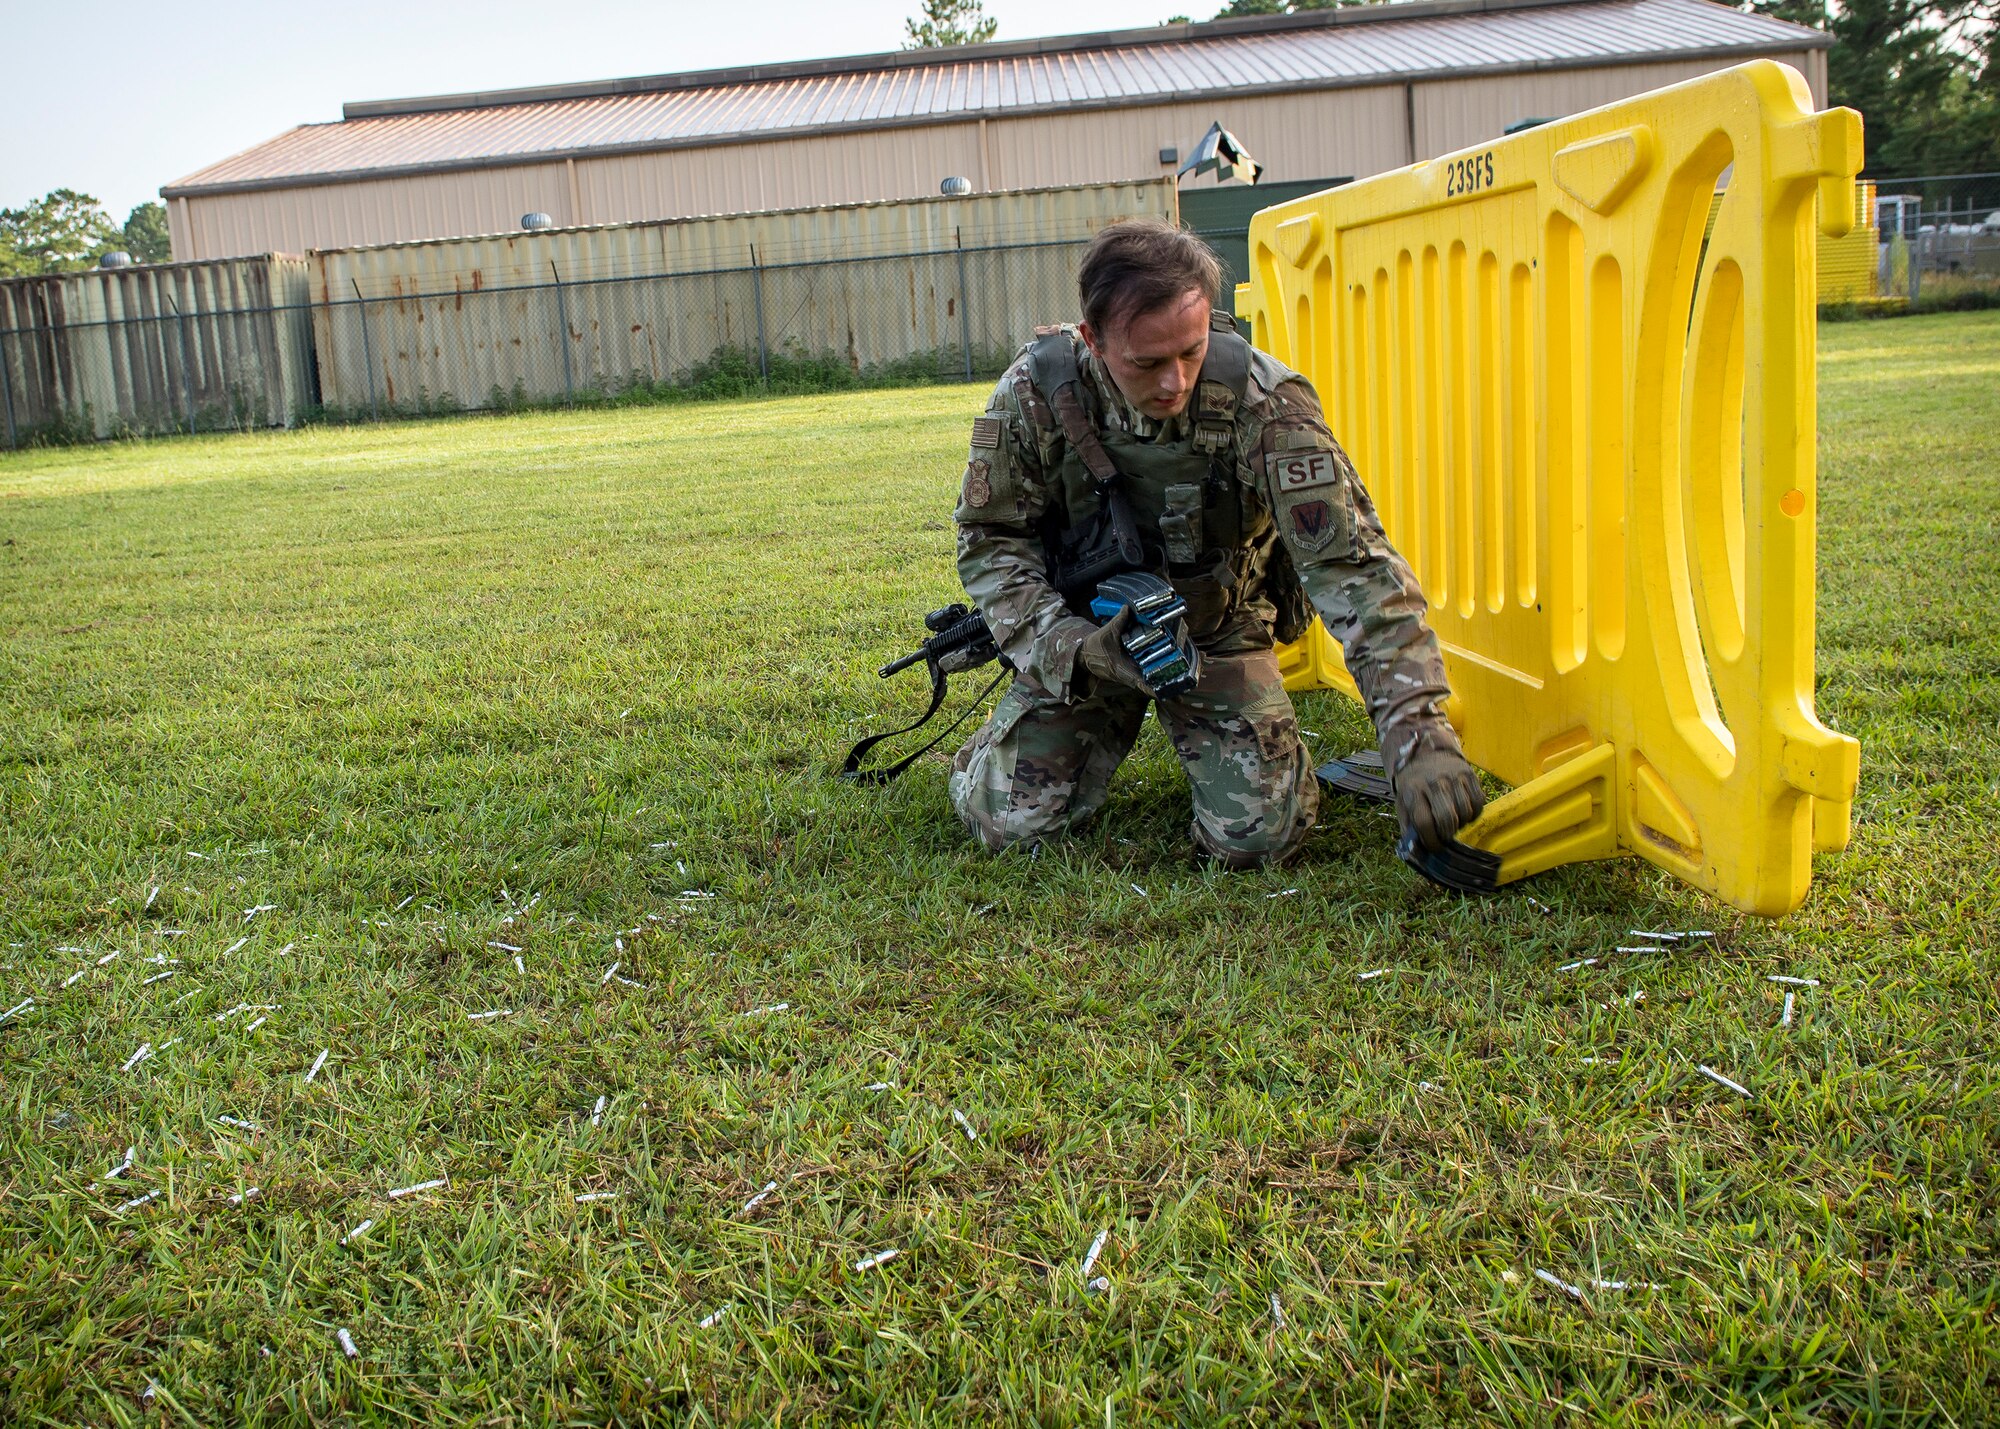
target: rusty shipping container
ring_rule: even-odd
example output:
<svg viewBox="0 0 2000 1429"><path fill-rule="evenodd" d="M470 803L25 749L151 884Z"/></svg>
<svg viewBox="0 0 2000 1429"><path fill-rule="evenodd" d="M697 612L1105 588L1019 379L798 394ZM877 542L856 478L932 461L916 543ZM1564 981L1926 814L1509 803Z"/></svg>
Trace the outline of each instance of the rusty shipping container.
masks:
<svg viewBox="0 0 2000 1429"><path fill-rule="evenodd" d="M722 353L761 363L788 357L838 361L856 372L928 360L942 374L992 363L1040 323L1073 317L1075 260L1082 244L1106 223L1137 215L1177 217L1176 186L1159 180L851 205L590 228L559 229L319 252L310 255L313 329L321 398L330 410L358 413L481 407L677 382Z"/></svg>
<svg viewBox="0 0 2000 1429"><path fill-rule="evenodd" d="M17 446L52 431L103 438L127 434L294 425L314 401L307 265L303 258L269 254L261 257L122 268L0 280L0 404L6 409L0 439Z"/></svg>

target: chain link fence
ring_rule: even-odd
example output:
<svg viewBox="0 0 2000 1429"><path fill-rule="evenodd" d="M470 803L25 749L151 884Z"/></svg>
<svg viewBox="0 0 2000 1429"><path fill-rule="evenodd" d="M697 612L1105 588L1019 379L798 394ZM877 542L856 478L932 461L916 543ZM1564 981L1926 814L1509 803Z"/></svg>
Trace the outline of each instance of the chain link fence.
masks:
<svg viewBox="0 0 2000 1429"><path fill-rule="evenodd" d="M1079 238L765 264L752 249L749 263L690 272L571 279L552 261L545 281L496 287L425 275L433 291L319 292L311 300L204 312L80 318L19 304L0 309L0 399L7 447L130 435L241 430L309 421L372 421L464 411L665 400L678 396L839 390L874 385L975 380L998 376L1036 325L1074 316L1076 266L1086 241Z"/></svg>
<svg viewBox="0 0 2000 1429"><path fill-rule="evenodd" d="M1877 179L1876 214L1880 251L1879 291L1906 297L1911 305L1947 297L1981 297L2000 301L2000 173L1967 174Z"/></svg>

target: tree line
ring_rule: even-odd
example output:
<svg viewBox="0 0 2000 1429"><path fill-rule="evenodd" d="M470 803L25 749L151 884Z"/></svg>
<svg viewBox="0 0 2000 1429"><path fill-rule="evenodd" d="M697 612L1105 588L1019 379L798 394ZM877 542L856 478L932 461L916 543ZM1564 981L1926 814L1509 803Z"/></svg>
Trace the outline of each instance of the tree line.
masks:
<svg viewBox="0 0 2000 1429"><path fill-rule="evenodd" d="M1749 0L1744 9L1828 31L1835 41L1827 59L1830 101L1860 110L1866 124L1867 174L1887 177L2000 171L2000 0Z"/></svg>
<svg viewBox="0 0 2000 1429"><path fill-rule="evenodd" d="M0 209L0 277L70 272L93 267L108 252L125 251L139 264L171 261L166 209L161 203L148 201L133 208L123 226L117 225L94 196L61 187L19 208Z"/></svg>

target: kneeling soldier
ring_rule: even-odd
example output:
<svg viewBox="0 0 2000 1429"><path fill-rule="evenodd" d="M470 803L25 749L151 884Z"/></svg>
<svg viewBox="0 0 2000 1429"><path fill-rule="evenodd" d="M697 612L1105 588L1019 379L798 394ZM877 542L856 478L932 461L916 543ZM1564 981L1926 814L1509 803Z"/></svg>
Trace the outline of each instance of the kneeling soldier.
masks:
<svg viewBox="0 0 2000 1429"><path fill-rule="evenodd" d="M1157 700L1160 718L1191 780L1197 850L1237 869L1285 859L1297 850L1317 814L1318 793L1272 645L1301 636L1314 608L1339 640L1374 723L1404 828L1435 849L1481 811L1482 790L1442 712L1448 682L1417 580L1390 544L1308 381L1242 340L1228 315L1214 311L1221 266L1198 237L1158 220L1109 226L1089 246L1080 265L1081 326L1041 330L1001 380L974 431L957 516L961 581L1017 674L988 721L957 754L949 788L956 812L989 850L1033 844L1081 826L1103 805L1113 773L1135 743L1152 691L1120 642L1121 622L1099 625L1055 590L1051 567L1066 538L1094 521L1112 490L1123 491L1149 558L1186 603L1188 630L1203 655L1195 688Z"/></svg>

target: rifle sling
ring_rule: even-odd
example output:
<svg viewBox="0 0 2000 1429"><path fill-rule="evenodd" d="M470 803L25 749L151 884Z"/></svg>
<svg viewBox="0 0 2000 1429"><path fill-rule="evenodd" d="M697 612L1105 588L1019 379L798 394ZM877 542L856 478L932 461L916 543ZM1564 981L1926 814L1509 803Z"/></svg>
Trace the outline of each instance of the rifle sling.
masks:
<svg viewBox="0 0 2000 1429"><path fill-rule="evenodd" d="M929 707L918 720L900 729L872 735L856 743L847 755L840 773L840 778L859 784L874 787L884 786L896 779L918 759L935 747L963 724L968 716L978 709L1010 671L1004 667L955 721L925 744L895 764L886 768L863 769L859 766L869 750L879 743L919 729L936 716L946 696L948 677L934 661L930 666L933 684Z"/></svg>

